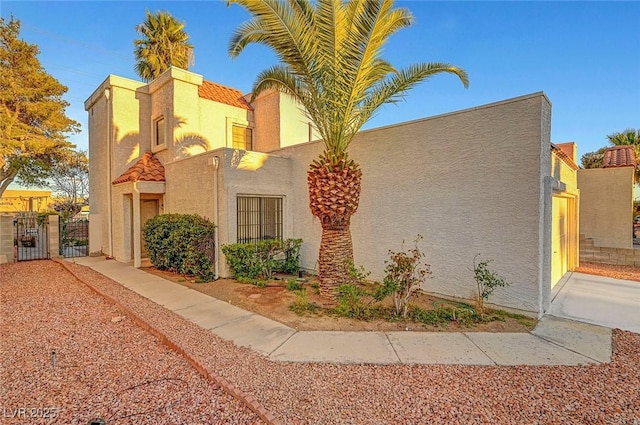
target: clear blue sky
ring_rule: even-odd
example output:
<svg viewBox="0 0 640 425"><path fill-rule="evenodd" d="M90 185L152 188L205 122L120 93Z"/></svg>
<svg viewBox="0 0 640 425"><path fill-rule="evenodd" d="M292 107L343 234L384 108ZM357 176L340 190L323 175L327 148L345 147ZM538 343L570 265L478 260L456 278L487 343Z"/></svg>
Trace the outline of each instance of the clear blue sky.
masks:
<svg viewBox="0 0 640 425"><path fill-rule="evenodd" d="M464 109L543 90L552 102L552 142L576 141L580 155L606 145L606 134L630 128L640 128L640 2L456 2L398 1L396 5L410 8L415 17L415 25L394 35L386 49L386 58L399 68L414 62L442 61L460 66L468 72L471 84L467 90L452 76L440 75L409 92L404 103L384 106L365 129ZM47 71L69 88L66 98L70 103L67 114L82 124L84 132L71 138L81 149L87 149L87 116L82 103L109 74L138 79L134 72L133 40L139 37L134 28L145 18L145 10L166 10L185 23L195 49L195 64L191 71L201 74L207 79L248 92L258 72L275 62L275 56L262 46L251 46L235 61L227 56L227 46L233 30L249 16L237 4L227 8L226 1L0 1L0 14L6 19L12 14L22 22L21 37L41 48L40 61Z"/></svg>

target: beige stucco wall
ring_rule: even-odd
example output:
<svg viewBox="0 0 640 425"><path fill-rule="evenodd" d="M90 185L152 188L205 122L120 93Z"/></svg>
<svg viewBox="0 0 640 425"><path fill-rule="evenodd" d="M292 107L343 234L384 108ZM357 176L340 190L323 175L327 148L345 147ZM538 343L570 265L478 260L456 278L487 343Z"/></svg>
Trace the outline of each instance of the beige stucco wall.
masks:
<svg viewBox="0 0 640 425"><path fill-rule="evenodd" d="M112 212L109 199L111 192L111 182L129 167L138 157L140 150L144 153L148 143L148 130L140 130L140 114L148 110L148 101L140 90L145 84L110 74L84 103L89 116L88 130L89 134L90 243L89 248L90 253L101 253L112 255L110 244L110 219Z"/></svg>
<svg viewBox="0 0 640 425"><path fill-rule="evenodd" d="M280 148L320 139L318 134L313 127L310 135L310 121L299 104L288 95L274 91L268 91L260 95L252 104L255 111L255 150L262 152L270 152Z"/></svg>
<svg viewBox="0 0 640 425"><path fill-rule="evenodd" d="M513 285L497 290L491 301L501 305L533 312L543 311L548 307L550 288L550 228L551 213L550 104L543 94L539 93L464 111L363 132L351 144L351 157L361 164L363 175L360 207L352 219L351 229L354 242L355 262L372 272L371 278L381 280L389 249L397 250L420 234L425 238L421 246L434 273L423 288L429 292L470 299L474 291L473 258L477 254L493 260L492 267ZM294 219L292 236L304 238L303 267L315 270L321 232L320 223L309 213L306 182L307 165L322 149L318 142L280 149L276 154L292 158L292 193L290 201Z"/></svg>
<svg viewBox="0 0 640 425"><path fill-rule="evenodd" d="M0 214L0 265L5 260L10 263L15 262L14 253L14 246L15 230L13 222L15 216L11 215Z"/></svg>
<svg viewBox="0 0 640 425"><path fill-rule="evenodd" d="M278 149L280 146L280 94L275 91L269 91L261 94L258 98L253 101L256 131L254 137L255 150L263 152L269 152Z"/></svg>
<svg viewBox="0 0 640 425"><path fill-rule="evenodd" d="M634 170L632 166L622 168L588 169L578 170L578 186L580 190L580 233L593 240L594 246L613 248L624 248L629 249L633 248L632 230L633 194L633 180Z"/></svg>

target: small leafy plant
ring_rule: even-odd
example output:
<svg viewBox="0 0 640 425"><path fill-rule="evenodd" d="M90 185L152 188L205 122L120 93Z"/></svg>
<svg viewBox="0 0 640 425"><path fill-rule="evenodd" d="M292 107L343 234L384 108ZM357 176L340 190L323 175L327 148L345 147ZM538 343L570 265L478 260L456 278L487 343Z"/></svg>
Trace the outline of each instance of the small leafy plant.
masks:
<svg viewBox="0 0 640 425"><path fill-rule="evenodd" d="M480 315L484 315L484 302L487 301L497 287L504 287L510 285L505 279L489 268L489 263L493 260L486 260L478 261L479 253L474 258L474 267L473 271L477 287L476 308Z"/></svg>
<svg viewBox="0 0 640 425"><path fill-rule="evenodd" d="M289 306L289 310L292 311L298 315L301 316L305 315L307 312L311 313L315 313L319 309L318 305L314 303L309 301L305 289L295 290L294 292L296 296L296 300Z"/></svg>
<svg viewBox="0 0 640 425"><path fill-rule="evenodd" d="M419 234L414 241L414 248L404 251L397 252L389 251L390 259L386 262L384 282L385 292L393 295L393 299L397 315L407 319L409 301L411 296L418 290L421 284L425 282L426 278L431 274L430 265L421 262L425 255L419 248L418 244L423 237Z"/></svg>
<svg viewBox="0 0 640 425"><path fill-rule="evenodd" d="M370 284L365 281L370 274L362 266L356 267L351 260L346 260L345 267L347 271L348 278L347 282L337 287L338 297L338 306L332 311L337 315L345 317L351 317L366 320L374 316L380 309L373 308L375 303L383 300L388 295L385 286L373 283Z"/></svg>
<svg viewBox="0 0 640 425"><path fill-rule="evenodd" d="M292 291L297 291L302 289L302 287L301 283L300 283L294 279L290 279L287 283L287 290Z"/></svg>

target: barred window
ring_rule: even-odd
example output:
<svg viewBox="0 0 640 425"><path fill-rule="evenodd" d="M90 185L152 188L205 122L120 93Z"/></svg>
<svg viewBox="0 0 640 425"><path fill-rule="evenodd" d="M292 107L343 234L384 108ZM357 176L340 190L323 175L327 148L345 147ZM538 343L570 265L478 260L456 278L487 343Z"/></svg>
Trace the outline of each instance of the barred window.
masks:
<svg viewBox="0 0 640 425"><path fill-rule="evenodd" d="M232 127L232 147L235 149L240 149L249 151L253 149L252 140L252 128L234 125Z"/></svg>
<svg viewBox="0 0 640 425"><path fill-rule="evenodd" d="M282 239L282 198L276 197L242 196L237 196L237 243L243 243L254 242L267 239Z"/></svg>

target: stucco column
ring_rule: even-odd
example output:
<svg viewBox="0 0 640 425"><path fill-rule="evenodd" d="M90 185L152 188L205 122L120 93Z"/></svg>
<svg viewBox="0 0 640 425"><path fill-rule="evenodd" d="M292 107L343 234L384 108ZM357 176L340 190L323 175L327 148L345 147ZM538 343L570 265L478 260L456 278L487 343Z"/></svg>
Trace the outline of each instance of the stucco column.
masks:
<svg viewBox="0 0 640 425"><path fill-rule="evenodd" d="M58 215L48 215L48 223L49 227L48 232L48 238L49 254L50 258L57 258L61 257L60 252L60 221Z"/></svg>
<svg viewBox="0 0 640 425"><path fill-rule="evenodd" d="M137 186L137 182L133 182L133 197L132 201L133 205L133 247L134 267L139 268L141 267L141 227L140 198L140 194Z"/></svg>

